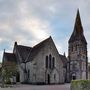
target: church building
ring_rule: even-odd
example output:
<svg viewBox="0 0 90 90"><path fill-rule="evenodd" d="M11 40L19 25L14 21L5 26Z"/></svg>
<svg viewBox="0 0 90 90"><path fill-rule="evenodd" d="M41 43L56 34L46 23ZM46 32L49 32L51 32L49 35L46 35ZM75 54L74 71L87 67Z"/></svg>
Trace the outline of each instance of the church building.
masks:
<svg viewBox="0 0 90 90"><path fill-rule="evenodd" d="M87 42L84 35L84 31L82 25L80 17L79 10L77 12L75 24L73 32L68 42L68 57L66 57L64 53L64 55L59 54L59 53L51 36L38 44L32 47L31 47L20 45L19 46L17 42L15 42L13 50L13 53L9 53L5 51L4 50L3 56L2 69L3 69L9 65L12 65L13 62L16 63L17 69L18 74L16 75L16 79L17 83L18 81L22 83L37 84L59 84L69 82L72 80L79 79L88 79L88 64L87 47ZM11 64L7 64L10 62L11 62Z"/></svg>

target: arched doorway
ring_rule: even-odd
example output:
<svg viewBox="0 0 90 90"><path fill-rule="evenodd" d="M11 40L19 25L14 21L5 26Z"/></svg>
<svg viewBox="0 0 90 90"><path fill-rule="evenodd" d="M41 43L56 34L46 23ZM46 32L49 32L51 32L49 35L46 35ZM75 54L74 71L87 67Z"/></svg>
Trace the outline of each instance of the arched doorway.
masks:
<svg viewBox="0 0 90 90"><path fill-rule="evenodd" d="M76 80L76 74L74 72L72 75L72 80Z"/></svg>
<svg viewBox="0 0 90 90"><path fill-rule="evenodd" d="M19 72L17 72L16 77L16 82L20 82L20 76Z"/></svg>
<svg viewBox="0 0 90 90"><path fill-rule="evenodd" d="M48 83L49 85L50 83L50 76L49 73L47 78L48 80L47 79Z"/></svg>
<svg viewBox="0 0 90 90"><path fill-rule="evenodd" d="M75 80L76 78L76 76L72 76L72 79Z"/></svg>

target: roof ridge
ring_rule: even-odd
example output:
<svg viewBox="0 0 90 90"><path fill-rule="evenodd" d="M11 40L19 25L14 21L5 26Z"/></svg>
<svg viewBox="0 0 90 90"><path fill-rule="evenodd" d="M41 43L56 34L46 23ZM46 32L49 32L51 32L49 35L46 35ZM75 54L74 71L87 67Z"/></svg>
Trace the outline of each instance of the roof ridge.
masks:
<svg viewBox="0 0 90 90"><path fill-rule="evenodd" d="M44 40L43 40L34 46L32 47L34 48L40 45L48 40L52 38L51 36L49 37Z"/></svg>
<svg viewBox="0 0 90 90"><path fill-rule="evenodd" d="M13 54L15 53L5 52L3 53L8 54Z"/></svg>
<svg viewBox="0 0 90 90"><path fill-rule="evenodd" d="M17 45L17 46L29 48L31 48L33 47L21 45Z"/></svg>
<svg viewBox="0 0 90 90"><path fill-rule="evenodd" d="M35 56L37 53L39 48L40 49L44 46L44 42L45 43L51 39L53 38L51 36L46 39L42 41L36 45L34 46L33 47L30 53L29 54L26 62L30 61L29 60L29 56L32 60L33 56Z"/></svg>

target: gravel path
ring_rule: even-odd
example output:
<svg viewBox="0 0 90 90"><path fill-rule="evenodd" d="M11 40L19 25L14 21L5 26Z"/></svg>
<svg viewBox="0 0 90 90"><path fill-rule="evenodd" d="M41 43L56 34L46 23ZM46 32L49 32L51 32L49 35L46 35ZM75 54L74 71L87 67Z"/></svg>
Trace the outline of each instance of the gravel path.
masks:
<svg viewBox="0 0 90 90"><path fill-rule="evenodd" d="M14 87L10 88L0 88L0 90L70 90L70 84L65 84L63 85L44 85L40 86L34 85L15 85Z"/></svg>

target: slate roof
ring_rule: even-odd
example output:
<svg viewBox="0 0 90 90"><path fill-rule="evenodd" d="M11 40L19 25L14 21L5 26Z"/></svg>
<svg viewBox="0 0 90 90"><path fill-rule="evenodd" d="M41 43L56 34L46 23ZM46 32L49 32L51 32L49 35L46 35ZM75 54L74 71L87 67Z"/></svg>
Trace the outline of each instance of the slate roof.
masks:
<svg viewBox="0 0 90 90"><path fill-rule="evenodd" d="M4 57L5 57L7 61L14 62L16 62L16 57L14 53L10 53L4 52Z"/></svg>
<svg viewBox="0 0 90 90"><path fill-rule="evenodd" d="M27 58L29 53L31 52L32 48L27 46L18 45L16 46L19 53L22 59L22 62L25 62L26 58Z"/></svg>
<svg viewBox="0 0 90 90"><path fill-rule="evenodd" d="M28 47L28 46L16 45L16 48L22 59L21 63L22 62L25 63L26 62L32 61L38 53L46 44L49 44L49 42L53 42L51 35L51 36L33 47ZM13 60L15 59L16 60L16 58L15 55L11 53L5 53L5 56L8 59L12 60L13 59ZM13 58L14 58L14 59Z"/></svg>
<svg viewBox="0 0 90 90"><path fill-rule="evenodd" d="M45 46L47 42L50 42L52 40L51 35L50 37L41 42L33 47L26 62L30 61L34 60L33 59L38 53L41 49L41 48Z"/></svg>
<svg viewBox="0 0 90 90"><path fill-rule="evenodd" d="M66 66L67 62L67 60L66 56L59 54L60 57L62 61L64 66Z"/></svg>
<svg viewBox="0 0 90 90"><path fill-rule="evenodd" d="M76 41L80 41L79 40L85 43L86 44L87 44L86 40L84 36L85 35L75 35L75 37L72 33L71 39L70 37L69 43Z"/></svg>
<svg viewBox="0 0 90 90"><path fill-rule="evenodd" d="M80 40L86 44L87 44L86 40L83 33L83 29L80 17L79 11L78 9L77 14L75 24L73 32L69 40L69 43Z"/></svg>
<svg viewBox="0 0 90 90"><path fill-rule="evenodd" d="M59 54L61 59L63 62L63 63L67 63L67 59L66 56Z"/></svg>

